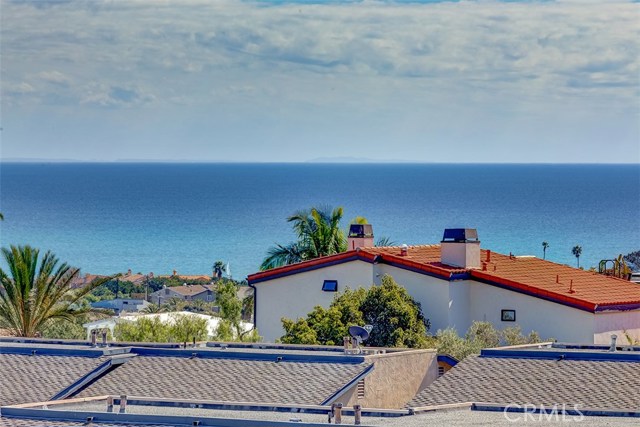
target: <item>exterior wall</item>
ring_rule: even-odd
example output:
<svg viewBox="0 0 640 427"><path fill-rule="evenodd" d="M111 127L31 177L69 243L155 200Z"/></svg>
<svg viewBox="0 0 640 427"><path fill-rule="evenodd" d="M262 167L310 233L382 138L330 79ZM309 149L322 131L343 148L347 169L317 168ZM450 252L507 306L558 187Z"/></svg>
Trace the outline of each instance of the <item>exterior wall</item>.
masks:
<svg viewBox="0 0 640 427"><path fill-rule="evenodd" d="M256 326L264 341L273 342L284 334L281 321L282 316L292 319L304 317L317 305L328 307L337 293L321 291L324 280L338 280L338 292L342 292L347 286L353 289L360 287L368 288L372 286L372 264L362 261L352 261L270 280L256 284Z"/></svg>
<svg viewBox="0 0 640 427"><path fill-rule="evenodd" d="M591 313L526 295L478 282L469 281L470 295L470 320L489 321L498 329L519 325L525 335L533 330L537 331L543 339L554 338L559 341L581 343L593 343L594 337L595 315ZM501 321L501 309L510 309L516 311L516 322Z"/></svg>
<svg viewBox="0 0 640 427"><path fill-rule="evenodd" d="M454 281L449 283L449 303L448 301L449 317L448 324L456 330L460 336L464 336L467 330L472 323L470 309L471 304L470 291L470 281Z"/></svg>
<svg viewBox="0 0 640 427"><path fill-rule="evenodd" d="M439 329L444 329L448 327L449 323L449 282L444 280L388 265L382 264L377 264L375 270L375 283L380 284L381 277L385 274L390 275L397 283L406 288L409 293L415 300L421 304L422 310L426 318L430 320L431 324L430 332L434 333Z"/></svg>
<svg viewBox="0 0 640 427"><path fill-rule="evenodd" d="M632 310L634 311L606 312L598 312L595 316L594 344L610 344L611 335L616 334L618 338L617 343L621 345L632 344L628 338L636 342L640 342L640 310Z"/></svg>
<svg viewBox="0 0 640 427"><path fill-rule="evenodd" d="M401 352L372 356L366 358L374 362L374 370L364 378L364 398L358 398L357 391L357 386L352 387L349 391L336 399L337 402L341 402L348 407L359 404L366 408L374 408L397 409L402 408L417 394L438 378L437 355L435 350L410 350Z"/></svg>

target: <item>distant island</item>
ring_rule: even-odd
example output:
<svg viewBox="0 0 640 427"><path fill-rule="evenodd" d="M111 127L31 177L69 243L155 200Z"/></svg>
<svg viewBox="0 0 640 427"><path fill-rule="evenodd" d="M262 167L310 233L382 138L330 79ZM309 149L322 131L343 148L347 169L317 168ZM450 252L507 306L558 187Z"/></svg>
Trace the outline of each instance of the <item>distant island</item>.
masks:
<svg viewBox="0 0 640 427"><path fill-rule="evenodd" d="M411 163L407 160L397 159L383 159L385 160L357 157L353 157L345 156L343 157L322 157L311 159L306 161L306 163Z"/></svg>

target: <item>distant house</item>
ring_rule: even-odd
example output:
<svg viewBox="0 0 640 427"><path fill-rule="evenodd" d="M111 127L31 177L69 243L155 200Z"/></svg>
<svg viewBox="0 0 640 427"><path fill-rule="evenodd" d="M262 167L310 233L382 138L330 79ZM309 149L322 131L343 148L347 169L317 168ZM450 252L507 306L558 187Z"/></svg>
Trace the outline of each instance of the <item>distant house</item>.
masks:
<svg viewBox="0 0 640 427"><path fill-rule="evenodd" d="M132 273L132 269L129 269L126 274L123 275L118 278L119 281L126 282L130 282L136 285L141 285L145 284L147 280L150 276L139 273ZM151 276L152 278L152 273Z"/></svg>
<svg viewBox="0 0 640 427"><path fill-rule="evenodd" d="M142 299L131 299L118 298L110 300L104 300L92 303L90 305L94 308L105 309L109 309L114 310L116 315L117 315L124 311L129 312L137 312L141 310L149 304L148 302Z"/></svg>
<svg viewBox="0 0 640 427"><path fill-rule="evenodd" d="M74 289L80 288L85 286L91 284L94 280L107 277L103 275L96 275L87 273L83 275L79 275L72 280L71 284L71 288Z"/></svg>
<svg viewBox="0 0 640 427"><path fill-rule="evenodd" d="M177 298L181 300L188 301L201 300L207 302L214 302L216 298L215 285L182 285L184 286L166 287L150 294L149 301L155 304L161 305L167 302L173 298Z"/></svg>
<svg viewBox="0 0 640 427"><path fill-rule="evenodd" d="M475 229L446 229L442 244L398 247L374 247L372 233L348 238L350 251L252 274L248 278L249 284L255 288L256 307L254 315L257 328L266 341L274 341L284 334L281 323L282 316L294 319L305 316L317 305L328 307L336 294L346 288L369 287L380 284L382 276L390 275L419 302L425 315L431 322L432 331L453 327L462 335L474 321L488 321L499 329L518 324L525 333L535 329L544 338L552 337L565 342L608 343L611 334L617 334L623 341L628 336L635 340L640 339L640 285L629 281L578 269L529 256L503 255L481 248Z"/></svg>

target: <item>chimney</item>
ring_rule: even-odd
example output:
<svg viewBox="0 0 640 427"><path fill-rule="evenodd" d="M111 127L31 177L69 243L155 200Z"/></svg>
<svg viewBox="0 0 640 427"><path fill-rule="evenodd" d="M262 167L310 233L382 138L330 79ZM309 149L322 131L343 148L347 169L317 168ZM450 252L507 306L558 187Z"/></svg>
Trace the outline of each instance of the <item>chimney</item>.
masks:
<svg viewBox="0 0 640 427"><path fill-rule="evenodd" d="M617 335L613 334L611 336L611 342L609 351L611 352L615 352L617 349L616 343L617 339Z"/></svg>
<svg viewBox="0 0 640 427"><path fill-rule="evenodd" d="M174 268L172 276L177 276L177 272Z"/></svg>
<svg viewBox="0 0 640 427"><path fill-rule="evenodd" d="M128 275L130 276L132 274L132 270L130 269L128 269L127 274Z"/></svg>
<svg viewBox="0 0 640 427"><path fill-rule="evenodd" d="M441 246L441 262L447 265L465 268L481 268L480 257L480 244L476 229L460 228L458 229L445 229Z"/></svg>
<svg viewBox="0 0 640 427"><path fill-rule="evenodd" d="M374 237L372 228L372 224L351 224L349 229L348 238L348 250L354 250L361 247L374 247Z"/></svg>

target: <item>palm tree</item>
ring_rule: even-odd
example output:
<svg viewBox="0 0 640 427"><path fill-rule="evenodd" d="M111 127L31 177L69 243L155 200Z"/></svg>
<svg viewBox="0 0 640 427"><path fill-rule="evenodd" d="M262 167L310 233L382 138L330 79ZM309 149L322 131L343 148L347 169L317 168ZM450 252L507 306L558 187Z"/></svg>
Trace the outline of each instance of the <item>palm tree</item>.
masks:
<svg viewBox="0 0 640 427"><path fill-rule="evenodd" d="M543 251L543 259L546 259L546 251L549 247L549 243L547 241L543 241L542 243Z"/></svg>
<svg viewBox="0 0 640 427"><path fill-rule="evenodd" d="M395 246L397 242L392 241L390 237L382 236L375 241L375 246L378 247L382 247Z"/></svg>
<svg viewBox="0 0 640 427"><path fill-rule="evenodd" d="M327 206L314 207L309 210L298 211L286 220L291 223L299 241L285 245L277 245L269 249L260 268L264 270L333 254L344 252L347 247L346 235L340 228L340 222L343 216L343 208L339 207L333 209Z"/></svg>
<svg viewBox="0 0 640 427"><path fill-rule="evenodd" d="M80 288L72 288L73 281L79 274L79 270L59 261L49 250L39 262L39 250L28 246L11 246L10 249L1 248L8 270L8 274L0 268L0 283L5 291L0 293L0 327L7 328L14 336L34 337L53 320L60 319L71 321L91 310L88 306L80 304L82 298L94 289L112 279L112 277L102 278Z"/></svg>
<svg viewBox="0 0 640 427"><path fill-rule="evenodd" d="M219 260L214 263L212 267L213 273L215 278L219 279L222 278L223 273L226 267L225 263Z"/></svg>
<svg viewBox="0 0 640 427"><path fill-rule="evenodd" d="M572 248L572 254L576 257L577 261L577 266L579 269L580 265L579 262L579 258L582 252L582 250L581 246L577 245Z"/></svg>
<svg viewBox="0 0 640 427"><path fill-rule="evenodd" d="M165 305L159 305L154 303L150 303L142 309L140 311L141 313L146 314L151 314L162 313L168 311L168 307Z"/></svg>

